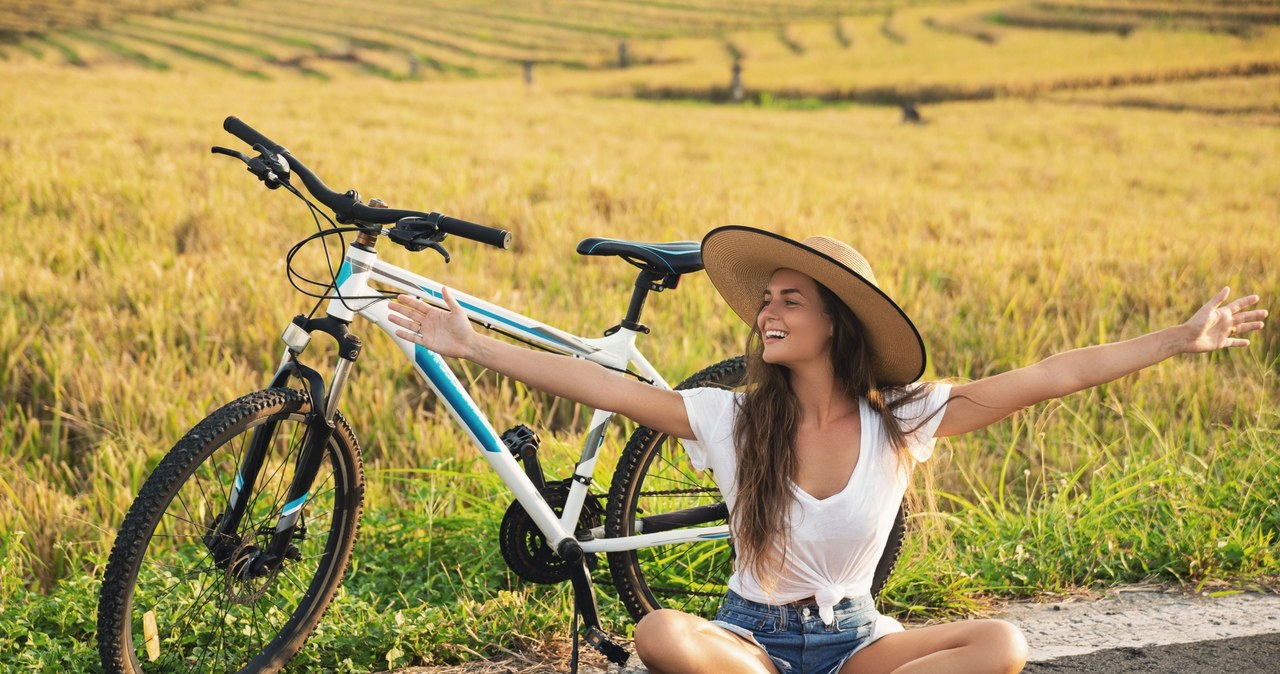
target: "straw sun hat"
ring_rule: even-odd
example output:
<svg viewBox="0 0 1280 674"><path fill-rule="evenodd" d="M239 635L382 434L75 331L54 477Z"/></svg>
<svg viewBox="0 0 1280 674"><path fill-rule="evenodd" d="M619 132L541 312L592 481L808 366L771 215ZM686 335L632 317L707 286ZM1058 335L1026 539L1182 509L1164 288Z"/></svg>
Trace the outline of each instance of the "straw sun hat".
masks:
<svg viewBox="0 0 1280 674"><path fill-rule="evenodd" d="M726 302L749 325L754 327L763 293L773 273L780 268L794 269L809 276L832 291L851 309L863 325L872 353L875 376L881 385L900 385L914 382L924 373L925 349L918 331L903 310L878 287L871 267L862 255L846 244L830 237L814 236L799 242L762 230L735 225L716 228L707 234L702 241L702 259L710 279Z"/></svg>

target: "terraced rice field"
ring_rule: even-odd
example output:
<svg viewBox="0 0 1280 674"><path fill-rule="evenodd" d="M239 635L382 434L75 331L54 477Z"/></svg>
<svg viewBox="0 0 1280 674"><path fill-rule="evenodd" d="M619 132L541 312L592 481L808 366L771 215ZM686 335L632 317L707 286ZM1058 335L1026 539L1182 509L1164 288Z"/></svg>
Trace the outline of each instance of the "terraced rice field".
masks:
<svg viewBox="0 0 1280 674"><path fill-rule="evenodd" d="M394 79L511 75L528 63L570 69L617 67L620 63L640 64L656 60L653 43L677 36L717 35L727 31L767 27L772 30L791 22L832 21L843 14L887 11L900 3L894 0L847 4L814 1L789 3L705 1L657 4L588 0L533 6L493 2L377 0L326 0L302 5L250 0L232 3L202 3L190 8L181 3L141 3L108 13L106 4L83 8L79 22L72 11L43 6L44 19L30 18L38 12L29 8L0 23L0 36L8 36L1 53L7 58L30 58L88 66L104 65L123 60L154 69L211 63L255 78L291 69L314 76L375 75Z"/></svg>
<svg viewBox="0 0 1280 674"><path fill-rule="evenodd" d="M740 68L742 96L751 101L857 102L903 104L1175 84L1217 78L1269 77L1280 71L1280 10L1273 3L1184 0L1060 0L1023 3L993 2L744 2L714 0L656 3L585 0L534 6L454 0L323 0L303 6L256 0L220 3L138 2L117 7L88 0L53 11L53 5L21 5L0 28L0 56L14 63L68 64L88 68L132 67L200 73L212 69L265 80L301 77L319 80L374 77L396 81L528 77L549 89L656 98L730 100L733 64ZM1108 98L1114 103L1139 100L1126 94ZM1265 104L1245 106L1266 115Z"/></svg>
<svg viewBox="0 0 1280 674"><path fill-rule="evenodd" d="M14 3L7 23L0 23L0 56L100 68L125 62L156 69L218 68L255 78L276 78L299 74L320 79L370 74L389 79L444 79L515 76L531 63L538 71L601 70L624 88L658 96L695 97L708 87L726 87L731 61L742 60L746 89L776 97L883 98L883 87L893 86L915 98L990 96L1061 87L1091 86L1099 79L1146 82L1224 74L1247 63L1275 69L1280 8L1270 3L1155 0L1062 0L1031 3L905 3L889 0L854 3L692 0L680 4L579 0L533 6L453 0L323 0L303 5L246 0L235 3L166 3L156 0L118 6L85 0L68 6ZM1174 62L1184 64L1183 77L1161 71ZM1047 34L1060 44L1050 52L1039 48ZM636 65L668 65L657 70Z"/></svg>

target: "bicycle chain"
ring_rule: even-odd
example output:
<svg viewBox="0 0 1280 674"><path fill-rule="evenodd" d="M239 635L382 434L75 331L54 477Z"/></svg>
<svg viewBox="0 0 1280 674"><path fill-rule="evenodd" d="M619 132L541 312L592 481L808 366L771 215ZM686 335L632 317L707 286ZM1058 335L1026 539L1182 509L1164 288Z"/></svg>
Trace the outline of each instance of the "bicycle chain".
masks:
<svg viewBox="0 0 1280 674"><path fill-rule="evenodd" d="M681 496L679 495L689 496L702 495L715 493L716 489L706 488L698 490L676 490L654 491L644 491L639 493L639 496Z"/></svg>

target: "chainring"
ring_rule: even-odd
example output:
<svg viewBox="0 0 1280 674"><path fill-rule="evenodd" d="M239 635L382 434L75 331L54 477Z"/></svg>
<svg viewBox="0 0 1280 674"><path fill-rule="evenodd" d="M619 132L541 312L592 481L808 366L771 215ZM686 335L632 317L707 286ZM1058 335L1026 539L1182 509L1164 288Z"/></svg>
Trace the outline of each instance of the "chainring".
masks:
<svg viewBox="0 0 1280 674"><path fill-rule="evenodd" d="M569 563L549 547L546 538L525 509L518 501L513 501L507 509L500 526L499 540L501 553L509 568L526 581L543 584L554 584L570 579ZM577 530L581 532L600 526L604 512L599 495L588 494L577 523ZM541 493L548 504L557 515L561 515L568 496L570 479L547 484ZM596 564L596 554L586 553L587 567L594 570Z"/></svg>

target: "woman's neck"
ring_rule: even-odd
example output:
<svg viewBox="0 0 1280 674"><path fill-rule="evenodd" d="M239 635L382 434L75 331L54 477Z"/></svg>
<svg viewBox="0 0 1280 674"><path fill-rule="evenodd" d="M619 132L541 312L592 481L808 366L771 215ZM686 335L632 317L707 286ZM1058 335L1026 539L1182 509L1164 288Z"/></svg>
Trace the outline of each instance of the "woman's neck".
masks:
<svg viewBox="0 0 1280 674"><path fill-rule="evenodd" d="M821 428L858 410L858 400L847 395L838 384L829 364L824 363L820 366L790 368L790 384L800 406L800 424L811 425Z"/></svg>

